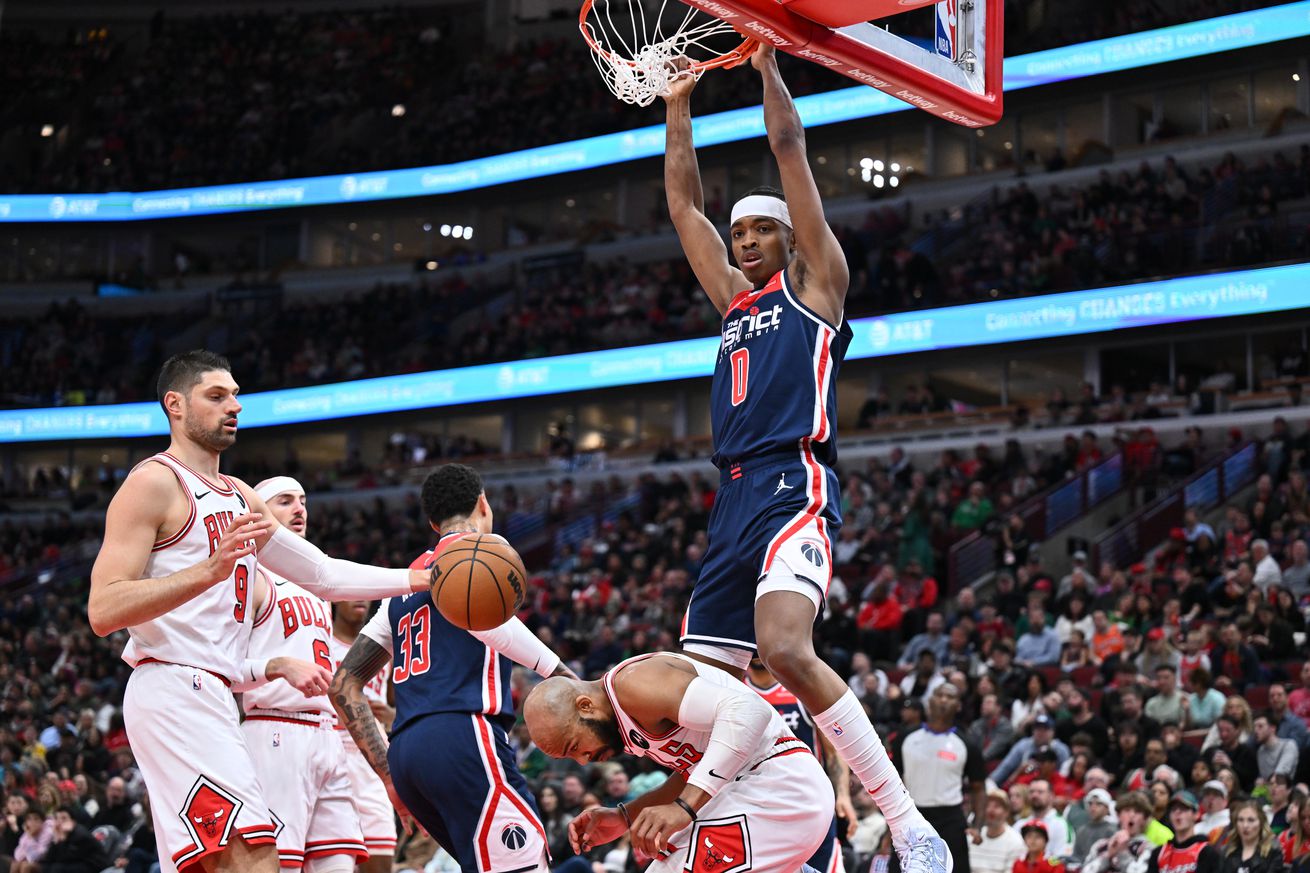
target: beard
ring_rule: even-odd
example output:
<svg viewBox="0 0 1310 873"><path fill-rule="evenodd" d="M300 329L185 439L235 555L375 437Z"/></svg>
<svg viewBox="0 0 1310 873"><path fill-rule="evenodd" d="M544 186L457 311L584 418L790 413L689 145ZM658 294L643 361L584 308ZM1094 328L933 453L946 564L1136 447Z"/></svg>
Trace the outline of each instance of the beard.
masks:
<svg viewBox="0 0 1310 873"><path fill-rule="evenodd" d="M579 717L580 724L615 755L624 753L624 743L617 724L617 719L591 719Z"/></svg>
<svg viewBox="0 0 1310 873"><path fill-rule="evenodd" d="M211 451L220 452L230 447L235 443L236 433L225 430L221 422L212 429L205 429L193 420L188 420L186 424L186 434L194 442Z"/></svg>

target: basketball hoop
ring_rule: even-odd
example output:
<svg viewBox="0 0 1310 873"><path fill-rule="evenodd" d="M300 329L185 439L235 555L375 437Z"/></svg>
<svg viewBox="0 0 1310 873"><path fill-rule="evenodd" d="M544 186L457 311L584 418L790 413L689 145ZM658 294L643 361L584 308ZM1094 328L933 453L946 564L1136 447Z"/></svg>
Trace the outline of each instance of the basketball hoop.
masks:
<svg viewBox="0 0 1310 873"><path fill-rule="evenodd" d="M740 36L729 23L689 7L665 14L669 0L661 0L659 14L650 17L640 0L583 0L579 18L579 29L591 49L594 60L608 88L622 101L644 107L650 105L657 97L667 95L674 80L683 76L700 77L705 70L737 66L750 58L758 44L749 38L737 42Z"/></svg>
<svg viewBox="0 0 1310 873"><path fill-rule="evenodd" d="M658 0L658 14L651 15L657 0L583 0L579 27L610 90L620 99L644 107L668 92L672 82L681 75L700 76L706 69L734 67L746 60L756 48L755 38L737 42L746 33L778 49L882 91L913 106L965 127L980 128L999 121L1003 106L1003 20L1005 0ZM897 36L874 21L912 9L935 7L935 33L930 45Z"/></svg>

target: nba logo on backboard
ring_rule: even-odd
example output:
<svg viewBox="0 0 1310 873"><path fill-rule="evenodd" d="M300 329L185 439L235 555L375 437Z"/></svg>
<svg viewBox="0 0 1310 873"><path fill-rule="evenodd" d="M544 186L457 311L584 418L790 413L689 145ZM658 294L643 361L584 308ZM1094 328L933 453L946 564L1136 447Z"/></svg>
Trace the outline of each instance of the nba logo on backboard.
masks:
<svg viewBox="0 0 1310 873"><path fill-rule="evenodd" d="M959 0L943 0L936 4L936 38L935 45L936 53L954 61L957 41L958 27L957 7Z"/></svg>

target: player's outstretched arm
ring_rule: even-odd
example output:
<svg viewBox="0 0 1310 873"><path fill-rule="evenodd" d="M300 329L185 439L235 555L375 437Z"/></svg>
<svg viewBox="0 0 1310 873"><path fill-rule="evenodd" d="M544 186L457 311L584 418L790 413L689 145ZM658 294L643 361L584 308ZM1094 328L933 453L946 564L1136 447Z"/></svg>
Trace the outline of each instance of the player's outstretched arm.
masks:
<svg viewBox="0 0 1310 873"><path fill-rule="evenodd" d="M392 653L368 636L360 634L350 648L333 678L329 695L335 711L369 764L383 782L393 805L400 816L407 834L413 831L413 818L396 793L393 785L387 757L388 744L364 694L365 684L392 659Z"/></svg>
<svg viewBox="0 0 1310 873"><path fill-rule="evenodd" d="M543 677L564 676L574 679L580 678L564 663L561 658L534 634L515 616L500 626L486 631L469 631L470 634L489 647L521 665L533 670Z"/></svg>
<svg viewBox="0 0 1310 873"><path fill-rule="evenodd" d="M695 84L695 78L688 76L673 81L669 94L665 96L667 110L665 167L664 171L666 195L670 215L687 258L699 282L718 311L724 315L732 299L737 293L750 287L750 283L740 271L729 263L727 248L717 230L704 213L703 190L692 135L690 96Z"/></svg>
<svg viewBox="0 0 1310 873"><path fill-rule="evenodd" d="M244 482L234 479L252 510L272 522L271 532L259 549L259 560L275 573L293 580L307 590L329 601L377 599L427 590L430 581L427 573L421 570L380 568L330 557L309 541L282 529L273 518L263 499Z"/></svg>
<svg viewBox="0 0 1310 873"><path fill-rule="evenodd" d="M849 270L843 250L825 219L821 198L808 162L804 129L798 112L778 69L774 47L762 44L752 57L752 65L761 73L765 123L770 146L778 166L783 189L793 226L796 246L806 267L806 278L800 291L808 305L834 324L840 324L849 283Z"/></svg>
<svg viewBox="0 0 1310 873"><path fill-rule="evenodd" d="M161 578L141 578L161 528L166 523L168 506L178 496L176 480L171 472L158 463L144 464L128 477L107 510L103 543L92 570L87 612L92 631L101 636L160 617L232 576L236 561L256 550L258 541L267 536L272 522L271 516L252 514L235 518L210 556L196 565Z"/></svg>

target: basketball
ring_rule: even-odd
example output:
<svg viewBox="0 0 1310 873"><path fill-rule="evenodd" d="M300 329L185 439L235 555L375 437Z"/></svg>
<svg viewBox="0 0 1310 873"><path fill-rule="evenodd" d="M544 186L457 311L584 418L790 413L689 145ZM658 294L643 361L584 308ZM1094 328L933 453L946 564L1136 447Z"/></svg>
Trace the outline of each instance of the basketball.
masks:
<svg viewBox="0 0 1310 873"><path fill-rule="evenodd" d="M503 537L493 534L477 534L459 539L440 554L432 568L432 596L441 614L454 625L472 631L483 631L497 627L513 617L524 601L526 572L521 557Z"/></svg>

